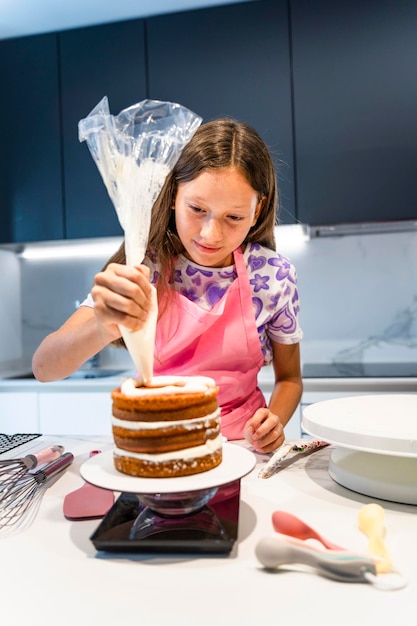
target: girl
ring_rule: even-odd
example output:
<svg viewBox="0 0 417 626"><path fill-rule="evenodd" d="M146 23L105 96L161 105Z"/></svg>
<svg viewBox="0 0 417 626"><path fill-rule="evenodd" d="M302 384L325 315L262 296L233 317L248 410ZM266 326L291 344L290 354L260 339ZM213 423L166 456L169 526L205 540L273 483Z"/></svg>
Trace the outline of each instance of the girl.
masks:
<svg viewBox="0 0 417 626"><path fill-rule="evenodd" d="M302 390L299 345L302 335L298 321L298 298L295 270L288 260L275 251L274 229L277 203L276 177L270 154L264 142L253 128L230 119L218 119L202 125L184 148L176 165L168 176L153 208L147 252L143 264L137 267L126 266L123 245L94 280L94 285L87 300L61 327L43 340L33 357L33 372L39 381L50 381L68 376L109 343L122 343L119 324L133 330L140 329L146 321L150 306L151 282L157 289L159 313L156 336L154 374L206 375L215 379L219 389L219 402L222 412L222 432L229 439L246 438L259 452L271 452L283 443L285 427L299 403ZM257 375L261 367L273 362L276 382L268 407L257 385Z"/></svg>

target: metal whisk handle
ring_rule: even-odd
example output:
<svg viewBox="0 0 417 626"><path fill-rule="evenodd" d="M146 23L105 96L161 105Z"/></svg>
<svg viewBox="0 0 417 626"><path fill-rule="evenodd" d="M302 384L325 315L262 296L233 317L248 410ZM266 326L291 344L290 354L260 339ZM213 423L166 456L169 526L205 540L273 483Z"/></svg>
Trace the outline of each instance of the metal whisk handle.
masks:
<svg viewBox="0 0 417 626"><path fill-rule="evenodd" d="M25 465L28 469L32 469L41 464L57 459L64 452L64 447L60 445L53 445L39 452L25 456L22 460Z"/></svg>
<svg viewBox="0 0 417 626"><path fill-rule="evenodd" d="M68 467L72 463L74 459L74 455L69 452L63 454L57 459L51 462L44 467L33 474L33 477L37 484L41 484L50 479Z"/></svg>

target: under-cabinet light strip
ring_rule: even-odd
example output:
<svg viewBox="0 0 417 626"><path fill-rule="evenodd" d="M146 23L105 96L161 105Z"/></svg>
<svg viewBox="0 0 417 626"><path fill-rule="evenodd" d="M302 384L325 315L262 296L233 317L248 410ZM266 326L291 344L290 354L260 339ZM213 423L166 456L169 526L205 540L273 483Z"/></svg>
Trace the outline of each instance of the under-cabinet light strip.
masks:
<svg viewBox="0 0 417 626"><path fill-rule="evenodd" d="M63 259L93 257L110 257L118 248L122 239L112 239L111 241L101 242L103 241L92 242L62 243L56 244L52 243L44 244L29 244L25 245L19 256L24 259L36 260Z"/></svg>

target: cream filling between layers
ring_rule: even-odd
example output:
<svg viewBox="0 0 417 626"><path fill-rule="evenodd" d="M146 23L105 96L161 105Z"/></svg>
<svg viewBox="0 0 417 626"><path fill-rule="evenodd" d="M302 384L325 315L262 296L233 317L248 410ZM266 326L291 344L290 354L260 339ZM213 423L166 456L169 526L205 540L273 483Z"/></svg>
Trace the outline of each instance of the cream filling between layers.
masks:
<svg viewBox="0 0 417 626"><path fill-rule="evenodd" d="M216 419L220 417L220 410L219 407L216 411L208 415L196 418L190 418L185 420L161 421L156 421L148 422L123 420L112 416L112 426L123 428L129 430L150 430L163 428L165 429L174 428L178 426L181 426L188 430L192 430L201 423L207 427L209 426L210 420Z"/></svg>
<svg viewBox="0 0 417 626"><path fill-rule="evenodd" d="M189 448L169 452L153 454L132 452L123 450L115 447L113 451L115 456L127 457L152 463L162 463L167 461L190 460L212 454L222 448L222 438L220 434L214 439L207 440L205 444Z"/></svg>

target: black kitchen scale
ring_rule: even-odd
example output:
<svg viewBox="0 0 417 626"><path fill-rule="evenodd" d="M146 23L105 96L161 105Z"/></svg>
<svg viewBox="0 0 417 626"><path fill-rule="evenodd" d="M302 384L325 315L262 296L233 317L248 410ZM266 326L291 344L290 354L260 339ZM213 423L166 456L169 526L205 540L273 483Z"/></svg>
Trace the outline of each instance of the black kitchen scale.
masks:
<svg viewBox="0 0 417 626"><path fill-rule="evenodd" d="M185 554L213 554L224 555L230 553L237 538L238 530L241 479L254 468L256 461L254 454L241 446L230 444L223 444L223 462L216 468L196 475L173 478L139 478L123 474L114 468L112 451L91 457L81 468L81 475L88 483L122 493L90 538L98 551Z"/></svg>
<svg viewBox="0 0 417 626"><path fill-rule="evenodd" d="M160 514L144 504L135 493L122 493L90 538L96 549L101 551L124 552L218 554L226 554L230 553L237 538L240 497L240 482L239 480L219 488L211 501L196 510L186 514L170 515Z"/></svg>

